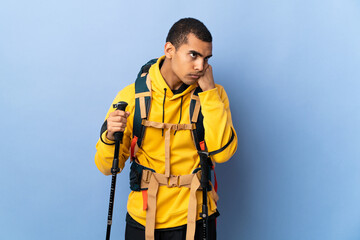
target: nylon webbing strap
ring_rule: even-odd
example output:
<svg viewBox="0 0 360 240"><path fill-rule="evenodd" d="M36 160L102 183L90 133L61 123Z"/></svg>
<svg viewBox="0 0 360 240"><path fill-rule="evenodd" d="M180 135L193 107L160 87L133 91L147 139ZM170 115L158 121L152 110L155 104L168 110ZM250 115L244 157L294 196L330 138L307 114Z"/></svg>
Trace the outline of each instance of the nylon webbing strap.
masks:
<svg viewBox="0 0 360 240"><path fill-rule="evenodd" d="M191 97L191 99L196 101L194 108L193 113L191 120L191 122L197 122L199 113L200 111L200 98L196 95L192 94Z"/></svg>
<svg viewBox="0 0 360 240"><path fill-rule="evenodd" d="M180 124L162 123L145 120L143 120L142 123L143 126L156 128L161 129L168 129L165 133L165 176L168 177L170 176L170 146L171 130L192 130L196 127L195 126L194 124Z"/></svg>
<svg viewBox="0 0 360 240"><path fill-rule="evenodd" d="M137 99L138 97L139 101L140 113L142 119L143 119L147 118L147 110L146 106L145 97L151 97L151 93L149 92L143 92L141 93L136 93L135 95L135 99Z"/></svg>
<svg viewBox="0 0 360 240"><path fill-rule="evenodd" d="M209 152L209 156L214 155L221 152L227 148L233 140L235 135L234 132L234 131L231 127L232 133L230 140L227 142L228 143L221 148L215 151Z"/></svg>
<svg viewBox="0 0 360 240"><path fill-rule="evenodd" d="M150 109L151 101L151 80L149 75L147 72L152 64L156 62L154 59L142 67L135 82L135 107L133 125L133 137L136 136L138 137L137 146L141 147L145 130L145 128L141 124L142 119L146 119Z"/></svg>
<svg viewBox="0 0 360 240"><path fill-rule="evenodd" d="M155 127L153 128L164 129L181 130L192 130L196 128L197 127L193 124L178 124L164 123L156 122L145 120L143 120L142 123L144 126Z"/></svg>
<svg viewBox="0 0 360 240"><path fill-rule="evenodd" d="M151 177L153 175L155 175L155 177L159 185L163 185L169 187L185 187L189 188L191 187L191 183L194 176L194 174L182 175L172 175L169 177L167 177L163 174L161 174L144 169L143 171L141 183L141 189L144 189L149 188Z"/></svg>
<svg viewBox="0 0 360 240"><path fill-rule="evenodd" d="M156 179L155 175L151 175L148 191L148 203L146 217L146 223L145 232L146 240L154 240L155 223L156 215L156 199L159 186L159 184Z"/></svg>
<svg viewBox="0 0 360 240"><path fill-rule="evenodd" d="M165 185L169 187L186 187L190 188L190 194L188 206L187 231L186 240L193 240L195 235L196 225L197 205L197 201L196 192L200 187L199 174L195 174L176 176L165 177L165 174L160 174L147 170L143 170L143 176L146 175L146 177L142 179L141 188L148 188L147 201L147 206L146 221L145 232L146 240L154 240L155 227L156 211L156 198L158 190L160 185ZM212 196L216 195L216 193L211 193ZM213 199L217 202L217 197ZM149 173L150 175L150 181L149 178Z"/></svg>
<svg viewBox="0 0 360 240"><path fill-rule="evenodd" d="M191 92L191 96L190 109L189 107L190 113L190 119L191 123L196 124L196 129L192 131L193 136L196 147L199 150L201 150L200 143L204 141L204 132L205 132L203 124L203 116L201 112L201 106L200 99L198 95L198 93L202 92L201 88L199 87L198 87Z"/></svg>
<svg viewBox="0 0 360 240"><path fill-rule="evenodd" d="M196 127L193 133L194 138L196 146L198 150L207 151L205 140L204 141L205 132L203 124L203 120L204 118L201 112L201 108L200 99L198 95L199 92L202 92L201 88L197 87L199 88L197 88L191 92L190 114L190 116L191 122L196 124ZM231 127L232 134L230 140L228 141L226 145L219 149L211 152L209 152L209 156L214 155L221 152L227 148L233 140L235 135L233 130ZM201 143L204 147L202 148Z"/></svg>
<svg viewBox="0 0 360 240"><path fill-rule="evenodd" d="M199 177L193 177L191 184L190 191L190 197L189 201L188 210L187 225L186 238L187 240L191 240L194 239L196 227L197 202L196 193L200 186L200 182L198 178Z"/></svg>
<svg viewBox="0 0 360 240"><path fill-rule="evenodd" d="M138 147L137 143L138 137L136 136L134 136L131 142L131 149L130 147L131 151L130 150L131 154L131 161L135 160L135 156L137 151L138 151Z"/></svg>
<svg viewBox="0 0 360 240"><path fill-rule="evenodd" d="M166 132L165 133L165 176L168 177L170 176L170 144L171 128L168 128Z"/></svg>
<svg viewBox="0 0 360 240"><path fill-rule="evenodd" d="M218 190L213 186L213 185L211 181L209 181L210 186L211 184L211 189L210 193L213 200L216 202L219 200L219 197L216 191Z"/></svg>

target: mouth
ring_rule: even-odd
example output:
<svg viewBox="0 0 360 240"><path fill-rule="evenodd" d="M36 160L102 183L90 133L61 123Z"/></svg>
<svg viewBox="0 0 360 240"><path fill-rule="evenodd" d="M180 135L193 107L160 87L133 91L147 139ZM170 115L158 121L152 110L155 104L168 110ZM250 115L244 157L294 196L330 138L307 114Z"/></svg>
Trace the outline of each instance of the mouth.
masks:
<svg viewBox="0 0 360 240"><path fill-rule="evenodd" d="M196 74L189 74L188 76L193 79L199 79L201 76L202 75Z"/></svg>

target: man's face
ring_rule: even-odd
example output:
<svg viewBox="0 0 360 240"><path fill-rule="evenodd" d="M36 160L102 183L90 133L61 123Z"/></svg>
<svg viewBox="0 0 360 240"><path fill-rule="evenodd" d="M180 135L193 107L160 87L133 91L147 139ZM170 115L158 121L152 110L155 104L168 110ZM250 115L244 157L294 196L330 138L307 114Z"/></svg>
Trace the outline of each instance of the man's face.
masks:
<svg viewBox="0 0 360 240"><path fill-rule="evenodd" d="M201 76L203 76L205 71L208 66L208 60L212 55L212 42L205 42L197 38L194 34L190 33L187 37L187 43L182 44L174 53L172 57L171 64L172 70L178 79L180 81L188 85L191 85L197 82Z"/></svg>

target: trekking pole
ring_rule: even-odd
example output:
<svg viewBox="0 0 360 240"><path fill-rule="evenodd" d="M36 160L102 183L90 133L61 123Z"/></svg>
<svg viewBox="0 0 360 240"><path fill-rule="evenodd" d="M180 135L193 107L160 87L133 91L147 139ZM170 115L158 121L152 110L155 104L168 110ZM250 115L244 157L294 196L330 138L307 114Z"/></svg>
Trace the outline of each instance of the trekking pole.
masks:
<svg viewBox="0 0 360 240"><path fill-rule="evenodd" d="M117 173L120 171L119 166L119 158L118 160L120 144L121 142L122 144L123 132L115 132L114 134L115 142L115 146L114 157L112 166L111 170L112 176L109 205L108 214L107 229L106 236L106 240L110 240L110 236L112 221L113 208L116 182ZM113 107L123 111L124 111L126 107L128 104L125 102L121 101L116 104L113 104Z"/></svg>
<svg viewBox="0 0 360 240"><path fill-rule="evenodd" d="M209 171L209 167L208 163L209 159L209 153L205 151L199 151L200 158L201 172L202 170L201 179L201 184L203 196L202 213L201 211L200 216L202 219L203 240L207 240L208 238L208 213L207 196L207 192L209 184L209 175L208 177Z"/></svg>

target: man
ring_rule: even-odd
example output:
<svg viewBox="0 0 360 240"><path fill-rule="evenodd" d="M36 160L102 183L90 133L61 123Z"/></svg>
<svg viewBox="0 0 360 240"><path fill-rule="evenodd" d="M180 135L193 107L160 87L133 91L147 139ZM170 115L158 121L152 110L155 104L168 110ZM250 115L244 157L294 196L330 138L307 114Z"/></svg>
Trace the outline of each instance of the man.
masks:
<svg viewBox="0 0 360 240"><path fill-rule="evenodd" d="M196 100L199 104L203 118L202 122L205 134L205 141L197 145L209 152L219 150L217 154L211 155L211 160L218 163L225 162L235 153L237 146L236 134L233 128L228 98L222 86L214 83L212 68L208 61L212 54L212 36L203 23L193 18L184 18L175 23L169 31L164 49L165 55L161 57L146 71L140 72L150 90L150 94L135 93L135 84L131 84L118 93L113 103L124 101L128 103L126 111L115 110L112 106L107 115L100 139L96 146L97 150L95 161L98 168L104 174L109 175L112 164L114 149L114 133L119 131L124 132L123 144L121 144L119 156L119 166L122 170L130 154L130 148L137 153L133 153L132 159L136 169L141 168L140 173L132 172L134 177L141 173L141 191L132 191L128 198L125 239L134 239L157 239L202 239L202 228L200 218L202 199L202 193L199 189L199 176L195 173L200 163L200 157L192 133L196 131L193 123L194 115L189 112L191 99ZM133 128L139 127L135 122L136 103L141 106L145 95L151 97L151 107L147 111L144 102L140 113L147 116L141 120L143 125L147 127L139 146ZM209 224L208 229L210 239L216 239L215 218L219 215L216 208L216 193L208 191ZM194 91L198 86L202 91L195 96ZM143 183L145 171L149 176L147 182Z"/></svg>

